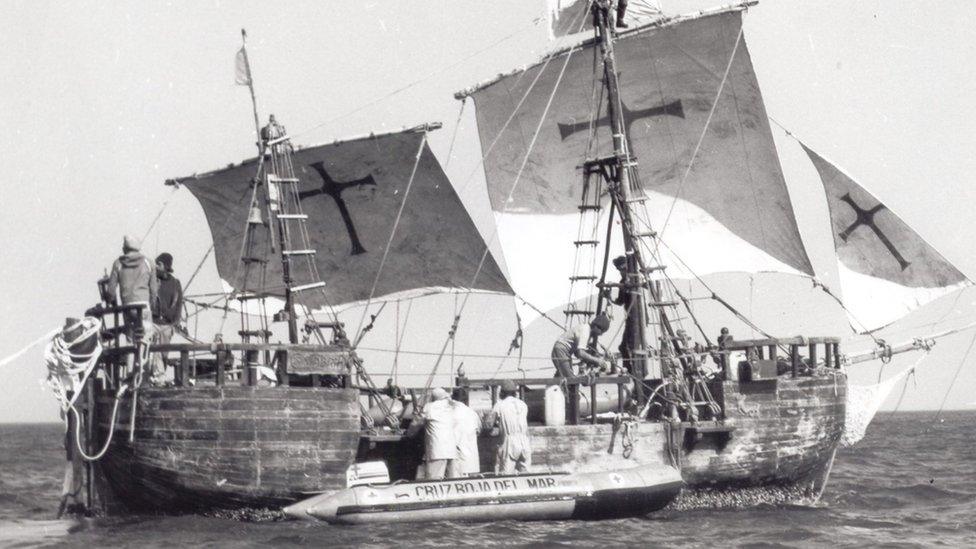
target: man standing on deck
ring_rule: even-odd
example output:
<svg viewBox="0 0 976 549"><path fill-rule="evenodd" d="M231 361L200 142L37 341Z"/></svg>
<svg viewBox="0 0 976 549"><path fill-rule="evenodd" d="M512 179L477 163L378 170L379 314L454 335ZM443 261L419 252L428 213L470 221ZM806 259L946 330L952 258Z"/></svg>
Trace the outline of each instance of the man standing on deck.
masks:
<svg viewBox="0 0 976 549"><path fill-rule="evenodd" d="M114 297L118 291L119 302L123 305L143 305L140 311L126 311L125 321L129 341L135 343L137 338L149 338L152 334L152 315L151 308L155 302L158 288L158 282L153 264L139 251L141 243L136 237L126 235L123 240L123 254L113 263L107 286L108 294ZM141 322L141 332L136 328Z"/></svg>
<svg viewBox="0 0 976 549"><path fill-rule="evenodd" d="M573 377L572 358L576 357L587 365L600 369L608 368L608 362L587 348L590 339L599 337L609 329L610 322L606 315L601 314L594 318L589 325L581 324L573 327L566 331L557 339L552 348L551 357L557 372L557 376L564 377Z"/></svg>
<svg viewBox="0 0 976 549"><path fill-rule="evenodd" d="M173 258L171 254L165 252L156 257L156 275L158 279L158 290L156 304L153 313L153 321L155 333L154 344L161 345L169 344L182 317L183 293L181 283L173 274ZM157 383L165 373L165 356L160 353L152 355L152 380Z"/></svg>
<svg viewBox="0 0 976 549"><path fill-rule="evenodd" d="M454 412L450 395L442 388L437 387L431 391L429 402L425 405L421 413L414 420L407 432L407 436L413 436L418 433L422 426L425 431L425 478L429 480L437 480L445 478L449 467L457 457L457 445L454 428L455 421Z"/></svg>
<svg viewBox="0 0 976 549"><path fill-rule="evenodd" d="M500 399L493 408L489 420L489 424L498 429L501 439L496 455L495 472L502 473L525 472L531 465L531 447L528 434L527 415L527 405L517 397L517 388L513 380L507 379L500 386Z"/></svg>
<svg viewBox="0 0 976 549"><path fill-rule="evenodd" d="M457 458L453 460L447 474L449 478L457 478L480 473L480 460L478 446L478 434L482 426L481 416L460 400L462 391L460 388L454 390L451 402L454 414L454 432L457 445Z"/></svg>

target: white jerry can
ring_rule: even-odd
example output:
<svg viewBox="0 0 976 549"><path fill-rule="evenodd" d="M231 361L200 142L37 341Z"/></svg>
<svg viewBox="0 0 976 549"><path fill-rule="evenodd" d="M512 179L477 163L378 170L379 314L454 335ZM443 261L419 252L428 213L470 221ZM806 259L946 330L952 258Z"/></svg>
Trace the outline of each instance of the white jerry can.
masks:
<svg viewBox="0 0 976 549"><path fill-rule="evenodd" d="M546 425L555 426L565 425L566 421L566 407L565 396L560 386L555 385L545 388L544 407L545 411L544 416Z"/></svg>

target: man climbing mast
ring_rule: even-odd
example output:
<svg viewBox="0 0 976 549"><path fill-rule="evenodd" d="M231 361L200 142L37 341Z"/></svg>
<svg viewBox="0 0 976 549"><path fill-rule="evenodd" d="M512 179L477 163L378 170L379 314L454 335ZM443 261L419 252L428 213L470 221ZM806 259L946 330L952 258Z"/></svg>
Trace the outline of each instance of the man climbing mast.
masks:
<svg viewBox="0 0 976 549"><path fill-rule="evenodd" d="M610 11L612 2L608 0L595 0L591 8L604 63L604 80L607 90L608 116L610 120L616 169L611 171L617 175L611 185L611 194L620 215L625 252L633 261L627 261L627 272L629 280L644 280L640 270L643 266L639 248L635 241L634 226L629 203L631 195L631 169L632 163L621 117L619 93L610 26ZM643 292L634 292L626 320L625 341L621 344L629 350L630 370L636 381L635 392L639 404L643 406L644 394L643 379L647 372L647 359L645 306Z"/></svg>
<svg viewBox="0 0 976 549"><path fill-rule="evenodd" d="M639 237L630 204L643 198L643 190L637 178L635 159L631 156L626 134L619 92L618 77L614 54L611 11L613 4L612 0L594 0L592 6L593 22L604 63L604 79L607 95L608 116L610 120L613 145L613 157L609 172L608 183L611 197L619 213L627 262L621 273L627 281L626 285L635 284L635 288L621 288L621 290L638 290L631 294L627 309L625 336L621 346L628 351L629 367L631 374L635 379L635 396L640 406L644 404L644 379L648 373L647 316L644 287L652 300L651 306L659 307L663 305L659 288L648 280L647 275L651 270L645 261L638 241ZM680 362L684 353L682 342L676 338L674 331L666 314L659 308L658 320L660 324L662 339L660 347L662 357L660 378L667 378L667 362L663 360L665 354L673 353ZM632 198L635 190L641 195L636 199Z"/></svg>

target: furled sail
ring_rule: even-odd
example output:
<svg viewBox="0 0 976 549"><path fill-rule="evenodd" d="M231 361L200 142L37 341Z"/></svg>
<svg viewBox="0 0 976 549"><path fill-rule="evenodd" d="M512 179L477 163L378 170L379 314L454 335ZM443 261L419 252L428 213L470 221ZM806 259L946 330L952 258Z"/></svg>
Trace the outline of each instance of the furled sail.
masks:
<svg viewBox="0 0 976 549"><path fill-rule="evenodd" d="M592 19L590 15L590 8L591 0L548 0L548 14L550 35L554 38L593 30ZM629 0L623 22L629 27L636 27L650 23L664 17L659 0Z"/></svg>
<svg viewBox="0 0 976 549"><path fill-rule="evenodd" d="M494 258L489 254L474 286L470 287L486 244L426 142L417 163L423 132L407 131L310 147L294 151L292 158L299 185L299 196L303 212L308 215L309 243L316 252L314 261L321 279L326 282L324 299L320 292L304 292L300 295L309 307L354 303L368 298L402 201L406 199L402 216L377 284L374 297L402 297L462 289L511 293L510 287ZM257 159L251 159L233 167L178 180L187 186L202 205L213 237L219 276L234 289L255 291L255 279L242 280L240 257ZM283 296L281 263L269 245L258 246L268 261L263 294ZM309 281L308 269L293 268L297 285ZM416 173L408 196L405 191L416 161Z"/></svg>
<svg viewBox="0 0 976 549"><path fill-rule="evenodd" d="M698 274L724 271L814 273L798 230L750 56L741 35L741 11L733 9L695 18L680 18L621 34L615 43L623 115L633 153L638 161L651 224L679 261L664 259L669 267L684 266ZM605 109L591 115L591 107L605 103L594 90L594 79L603 77L595 45L588 41L580 49L560 53L549 61L506 76L468 92L475 99L489 195L513 287L519 295L545 310L566 302L565 284L556 284L573 264L575 250L571 239L579 227L581 176L577 168L585 157L606 156L613 151ZM590 120L597 128L594 143L589 147ZM529 151L537 125L541 129Z"/></svg>
<svg viewBox="0 0 976 549"><path fill-rule="evenodd" d="M852 325L858 330L872 330L891 323L916 308L970 283L966 277L884 204L837 167L801 143L820 176L826 193L834 243L838 260L841 289L844 303L851 316Z"/></svg>

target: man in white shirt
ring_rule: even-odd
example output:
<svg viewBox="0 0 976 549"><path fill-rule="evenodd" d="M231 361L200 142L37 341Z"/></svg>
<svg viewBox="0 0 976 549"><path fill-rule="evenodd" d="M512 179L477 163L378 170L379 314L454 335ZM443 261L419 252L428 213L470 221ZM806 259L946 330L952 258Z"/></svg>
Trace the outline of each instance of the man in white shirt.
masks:
<svg viewBox="0 0 976 549"><path fill-rule="evenodd" d="M431 391L430 399L421 412L414 420L407 434L411 436L418 432L422 425L425 431L425 478L431 480L444 479L451 462L457 458L457 444L454 432L454 411L449 394L443 388L436 388Z"/></svg>
<svg viewBox="0 0 976 549"><path fill-rule="evenodd" d="M528 432L526 404L518 398L516 384L511 380L505 380L502 384L500 390L500 400L496 403L491 412L489 424L498 429L501 436L501 442L496 453L495 473L525 472L531 465L531 448Z"/></svg>
<svg viewBox="0 0 976 549"><path fill-rule="evenodd" d="M454 433L457 444L457 458L453 460L448 471L448 477L453 478L466 476L480 472L480 462L478 446L478 434L482 427L482 423L480 415L458 399L460 393L456 390L451 401L454 413Z"/></svg>

